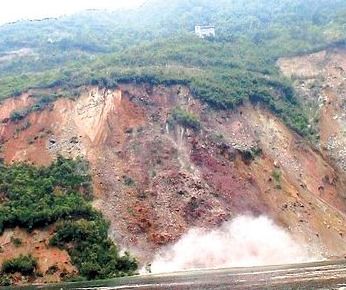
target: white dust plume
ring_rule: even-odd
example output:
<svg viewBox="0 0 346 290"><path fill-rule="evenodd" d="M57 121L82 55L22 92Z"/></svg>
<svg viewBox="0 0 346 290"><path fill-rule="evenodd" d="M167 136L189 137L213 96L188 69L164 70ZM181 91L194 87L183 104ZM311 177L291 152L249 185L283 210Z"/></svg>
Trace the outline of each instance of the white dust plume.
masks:
<svg viewBox="0 0 346 290"><path fill-rule="evenodd" d="M323 257L314 249L309 246L300 244L292 238L290 234L282 228L274 224L274 222L265 216L256 217L246 216L239 216L230 221L225 223L219 228L211 230L196 228L190 230L177 242L173 245L165 248L155 257L151 265L151 273L160 273L194 269L213 268L242 267L297 263L323 260Z"/></svg>

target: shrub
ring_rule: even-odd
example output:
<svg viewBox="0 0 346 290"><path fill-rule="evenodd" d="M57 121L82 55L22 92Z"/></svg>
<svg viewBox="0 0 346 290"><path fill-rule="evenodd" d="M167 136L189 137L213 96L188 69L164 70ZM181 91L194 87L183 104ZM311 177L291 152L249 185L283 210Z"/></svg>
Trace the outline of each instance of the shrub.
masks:
<svg viewBox="0 0 346 290"><path fill-rule="evenodd" d="M11 241L16 247L20 247L22 244L22 240L18 238L12 237L11 236Z"/></svg>
<svg viewBox="0 0 346 290"><path fill-rule="evenodd" d="M0 286L11 286L12 284L12 282L9 276L2 273L0 273Z"/></svg>
<svg viewBox="0 0 346 290"><path fill-rule="evenodd" d="M124 183L125 185L130 187L135 185L135 181L130 177L129 176L125 176L123 177Z"/></svg>
<svg viewBox="0 0 346 290"><path fill-rule="evenodd" d="M20 255L19 257L9 260L4 261L4 262L2 266L2 271L5 273L14 273L18 272L22 274L27 276L31 275L36 271L37 265L37 260L30 255L24 256L25 255Z"/></svg>
<svg viewBox="0 0 346 290"><path fill-rule="evenodd" d="M274 178L276 188L279 189L281 189L281 175L282 175L280 170L279 169L275 169L272 173L272 177Z"/></svg>
<svg viewBox="0 0 346 290"><path fill-rule="evenodd" d="M134 274L138 267L136 260L130 257L128 253L123 256L120 256L117 248L108 237L108 225L99 215L94 220L90 221L83 219L76 221L69 221L61 222L58 226L57 231L50 241L50 244L67 250L71 254L72 262L79 268L80 275L90 280L95 279L102 279L115 277Z"/></svg>
<svg viewBox="0 0 346 290"><path fill-rule="evenodd" d="M10 120L14 122L18 121L23 119L28 115L29 111L25 109L22 110L18 111L17 111L12 112L10 115Z"/></svg>
<svg viewBox="0 0 346 290"><path fill-rule="evenodd" d="M55 95L51 95L53 96L43 96L39 97L35 104L29 107L27 107L17 111L13 111L10 115L10 120L14 122L21 120L28 116L30 113L43 110L51 103L56 100L57 96Z"/></svg>
<svg viewBox="0 0 346 290"><path fill-rule="evenodd" d="M259 147L250 147L252 148L241 150L239 150L240 153L242 157L242 159L246 164L250 164L254 159L262 154L262 149Z"/></svg>
<svg viewBox="0 0 346 290"><path fill-rule="evenodd" d="M281 174L280 170L276 169L275 169L272 174L273 177L276 182L280 182L281 178Z"/></svg>
<svg viewBox="0 0 346 290"><path fill-rule="evenodd" d="M47 275L51 275L57 272L59 269L57 265L53 265L49 267L46 272Z"/></svg>
<svg viewBox="0 0 346 290"><path fill-rule="evenodd" d="M197 131L201 129L201 125L200 122L196 116L192 113L188 112L184 110L179 107L177 107L171 112L171 117L169 121L171 123L175 123L175 122L183 126L194 130Z"/></svg>

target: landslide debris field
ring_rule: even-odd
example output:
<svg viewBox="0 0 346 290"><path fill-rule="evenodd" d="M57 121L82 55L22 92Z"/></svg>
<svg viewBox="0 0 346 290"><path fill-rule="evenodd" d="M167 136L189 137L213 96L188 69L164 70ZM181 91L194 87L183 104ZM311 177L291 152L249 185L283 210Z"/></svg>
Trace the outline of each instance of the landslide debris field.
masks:
<svg viewBox="0 0 346 290"><path fill-rule="evenodd" d="M0 26L0 156L1 160L0 201L0 264L12 259L11 266L0 284L16 284L106 278L135 274L137 269L152 262L158 252L172 245L193 228L215 229L241 215L266 216L314 255L326 259L342 259L346 252L346 151L346 54L344 29L346 8L344 1L246 1L231 5L226 1L176 1L163 6L159 1L150 1L137 10L125 12L90 11L67 17L37 21L24 21ZM191 31L199 21L215 24L216 38L199 40ZM18 264L26 262L30 266L28 271L16 271ZM86 262L86 257L93 257L91 264ZM124 256L122 249L131 252Z"/></svg>

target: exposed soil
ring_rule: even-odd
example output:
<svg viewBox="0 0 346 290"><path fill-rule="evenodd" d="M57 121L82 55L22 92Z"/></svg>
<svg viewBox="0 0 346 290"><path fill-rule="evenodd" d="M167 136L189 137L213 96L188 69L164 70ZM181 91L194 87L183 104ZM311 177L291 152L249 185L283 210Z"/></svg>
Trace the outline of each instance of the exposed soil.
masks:
<svg viewBox="0 0 346 290"><path fill-rule="evenodd" d="M9 260L17 257L22 254L26 256L29 252L38 262L38 267L35 278L31 277L24 278L19 275L14 278L16 283L31 282L40 283L47 282L52 283L61 281L65 277L74 273L77 273L77 269L72 264L69 256L67 252L54 247L49 246L49 240L52 233L53 233L51 229L46 229L45 231L35 230L30 234L25 231L17 228L12 230L6 230L0 237L0 244L1 248L0 259L0 265L6 260Z"/></svg>
<svg viewBox="0 0 346 290"><path fill-rule="evenodd" d="M333 48L318 53L298 57L281 59L278 63L283 73L287 76L295 79L295 83L296 89L301 100L310 111L310 116L316 116L318 121L317 126L320 138L318 144L323 154L329 157L338 165L340 169L346 172L346 48Z"/></svg>
<svg viewBox="0 0 346 290"><path fill-rule="evenodd" d="M37 164L48 164L59 154L72 157L83 156L90 161L95 197L94 205L111 221L111 237L123 248L129 249L144 263L149 262L158 248L175 241L192 226L215 227L239 214L248 213L255 215L266 214L288 230L299 240L304 241L320 249L326 257L343 257L346 252L346 204L344 198L345 174L330 162L327 154L322 154L285 126L280 120L264 109L247 104L232 112L215 112L192 97L188 89L178 86L171 87L138 85L121 85L117 90L111 91L90 87L86 88L78 100L59 99L47 110L30 114L27 118L16 123L7 120L0 127L2 146L2 156L7 164L16 161L28 161ZM168 123L170 113L177 105L193 113L200 118L202 129L198 132ZM29 94L16 99L4 101L0 108L0 116L5 120L14 108L31 102ZM292 71L300 71L299 61L294 59ZM316 57L312 56L310 73L315 76L314 63ZM18 130L27 120L32 124L26 129ZM281 60L289 72L289 60ZM273 171L280 173L279 181L273 177ZM333 134L338 134L339 127L332 127ZM42 252L41 256L51 257L47 252ZM43 230L41 235L48 234Z"/></svg>

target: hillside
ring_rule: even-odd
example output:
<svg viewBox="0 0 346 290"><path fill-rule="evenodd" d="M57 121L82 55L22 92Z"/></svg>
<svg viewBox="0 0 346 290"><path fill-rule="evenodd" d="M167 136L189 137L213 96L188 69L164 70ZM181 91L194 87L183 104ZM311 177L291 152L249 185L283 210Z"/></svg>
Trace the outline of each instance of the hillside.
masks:
<svg viewBox="0 0 346 290"><path fill-rule="evenodd" d="M232 1L175 0L163 5L161 1L149 1L137 10L112 12L104 11L87 11L69 17L12 23L0 26L0 159L0 223L2 231L0 262L30 253L36 260L34 275L8 274L12 283L51 282L70 279L110 278L135 273L137 266L136 257L141 267L150 263L160 249L172 244L193 227L214 229L240 215L268 216L300 243L311 246L323 258L332 259L345 257L346 212L345 97L345 40L346 2L337 0L321 1L286 0ZM215 24L217 33L215 39L199 39L193 34L194 24ZM132 256L121 256L121 249L129 250ZM89 265L85 261L90 255L94 257ZM86 236L88 245L81 243Z"/></svg>
<svg viewBox="0 0 346 290"><path fill-rule="evenodd" d="M314 50L343 40L345 4L341 1L322 1L312 6L316 8L311 14L309 2L297 1L289 4L283 1L280 5L266 1L251 1L247 4L239 3L230 6L221 0L211 4L206 1L190 1L184 2L174 1L164 9L159 4L150 2L139 10L114 16L111 12L89 11L73 17L31 22L21 22L2 26L0 43L3 55L1 64L0 98L17 95L30 88L48 88L58 86L66 91L65 95L78 95L78 87L82 85L98 85L109 88L114 88L118 82L174 83L189 85L195 96L218 108L231 108L251 97L259 98L279 114L283 115L287 124L302 134L309 135L306 117L295 101L289 84L280 75L275 65L278 57ZM185 18L195 23L210 22L217 24L217 38L213 41L201 41L192 35L193 24L184 22ZM283 95L283 99L275 100L279 90ZM165 22L160 21L159 14L164 16ZM276 7L269 14L269 7Z"/></svg>

